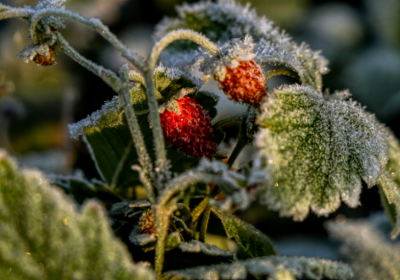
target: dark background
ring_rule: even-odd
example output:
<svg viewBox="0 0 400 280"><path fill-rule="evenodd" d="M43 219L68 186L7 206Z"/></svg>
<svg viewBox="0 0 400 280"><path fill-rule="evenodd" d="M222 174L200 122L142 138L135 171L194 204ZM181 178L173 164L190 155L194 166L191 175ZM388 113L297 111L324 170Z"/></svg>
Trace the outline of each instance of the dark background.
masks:
<svg viewBox="0 0 400 280"><path fill-rule="evenodd" d="M268 17L294 37L298 42L305 41L314 49L320 49L330 62L330 72L324 76L324 87L332 91L349 88L355 100L359 101L392 129L396 135L400 137L400 18L400 0L323 1L299 0L254 0L249 1L259 14ZM14 83L16 91L0 99L0 146L15 155L23 165L37 167L49 173L69 174L73 172L83 174L88 178L100 178L83 142L69 139L66 124L80 120L101 107L104 101L111 99L114 94L100 79L78 65L62 54L57 58L57 65L48 68L38 67L32 63L26 64L15 56L30 42L25 24L15 20L0 21L0 69L5 75L5 79ZM149 52L152 42L151 36L154 26L165 16L176 16L174 6L184 2L176 0L88 0L82 1L72 0L67 3L67 8L89 17L100 17L123 42L144 56ZM318 218L312 214L302 223L295 223L291 219L279 218L276 213L268 211L263 206L255 205L246 211L238 214L269 235L276 242L281 253L336 258L335 246L328 242L323 223L327 218ZM65 36L82 55L113 70L117 70L124 61L100 36L77 24L67 21ZM328 218L337 220L353 217L365 217L382 209L377 188L363 190L360 207L353 209L343 206ZM224 149L229 149L238 127L230 127L227 131L227 137ZM244 109L222 100L219 109L222 114L227 111ZM15 6L32 5L37 1L5 0L1 3ZM221 229L218 224L211 224L211 232L220 233ZM276 84L286 80L277 80ZM185 1L191 3L198 1Z"/></svg>

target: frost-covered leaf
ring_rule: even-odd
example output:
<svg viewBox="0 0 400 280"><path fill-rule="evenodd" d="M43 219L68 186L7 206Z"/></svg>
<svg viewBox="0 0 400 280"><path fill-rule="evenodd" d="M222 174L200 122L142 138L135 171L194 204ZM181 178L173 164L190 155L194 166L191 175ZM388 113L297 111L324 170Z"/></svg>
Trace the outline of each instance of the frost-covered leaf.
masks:
<svg viewBox="0 0 400 280"><path fill-rule="evenodd" d="M19 170L4 152L0 152L0 274L2 279L30 279L34 280L59 279L154 279L153 273L148 269L133 263L129 254L120 241L114 238L108 224L108 220L101 206L94 202L88 202L79 213L73 204L61 192L50 186L46 180L40 173L35 171Z"/></svg>
<svg viewBox="0 0 400 280"><path fill-rule="evenodd" d="M324 98L310 87L296 85L277 88L268 101L264 103L263 112L259 117L259 123L263 128L258 135L257 142L260 152L257 159L264 164L264 171L272 175L272 180L267 181L261 193L261 201L266 204L272 209L277 210L284 216L294 216L294 220L302 220L308 215L310 208L318 215L326 215L334 211L340 206L341 200L351 207L356 207L359 203L359 195L362 187L361 178L365 181L369 187L374 185L387 162L387 149L386 136L381 125L376 121L374 116L366 112L356 102L336 100L337 98Z"/></svg>
<svg viewBox="0 0 400 280"><path fill-rule="evenodd" d="M387 164L386 169L381 175L378 182L383 203L385 209L394 226L392 233L392 237L395 238L400 234L400 144L392 132L388 131L389 136L387 137L388 147L388 157L389 159Z"/></svg>
<svg viewBox="0 0 400 280"><path fill-rule="evenodd" d="M340 251L351 261L351 266L357 279L369 280L378 279L396 279L396 276L400 275L400 243L390 242L388 236L384 235L376 226L385 218L378 214L369 221L365 219L355 220L348 220L339 223L331 221L327 224L327 228L330 234L336 239L340 240L343 244ZM379 219L377 224L373 219Z"/></svg>
<svg viewBox="0 0 400 280"><path fill-rule="evenodd" d="M182 270L169 271L165 273L170 276L179 276L185 279L210 279L214 280L223 279L247 279L254 277L257 279L264 279L265 276L270 277L266 279L277 280L292 279L305 277L308 279L339 279L343 280L352 278L353 274L351 268L346 264L323 259L300 257L274 256L270 257L257 258L244 261L240 261L229 264L222 264L218 265L198 267Z"/></svg>
<svg viewBox="0 0 400 280"><path fill-rule="evenodd" d="M108 185L122 187L140 185L138 173L131 169L131 165L138 164L138 158L129 129L127 125L123 110L119 103L118 97L114 97L111 101L105 103L102 108L75 124L69 126L72 137L77 138L82 135L87 143L98 170L103 179ZM158 99L161 103L165 101L164 97L173 98L182 94L193 93L202 85L200 80L190 76L185 72L175 69L165 68L159 65L155 72L155 78L156 87L162 96ZM173 167L173 172L181 173L198 162L198 158L188 158L171 147L167 149L169 158ZM131 91L131 101L136 112L142 112L147 110L147 103L143 86L135 82ZM147 114L140 114L138 119L150 156L155 157L152 153L153 149L152 145L153 141ZM199 98L199 103L204 102L206 105L205 109L215 115L215 105L218 100L211 94L203 92L198 92L193 95L194 98ZM177 162L181 164L174 164Z"/></svg>
<svg viewBox="0 0 400 280"><path fill-rule="evenodd" d="M278 254L274 246L269 238L250 224L248 224L234 216L226 213L217 208L213 207L212 211L221 221L223 225L228 238L233 238L252 258L259 257L268 256Z"/></svg>
<svg viewBox="0 0 400 280"><path fill-rule="evenodd" d="M202 2L190 5L186 4L178 7L178 19L172 19L166 18L156 27L155 38L157 41L168 32L174 30L182 28L186 28L194 30L203 34L213 41L220 44L220 46L234 38L244 39L247 34L254 38L255 47L254 51L257 55L256 60L262 63L282 64L289 67L298 72L304 84L312 85L317 89L321 90L322 84L321 75L328 71L327 64L327 60L317 52L310 50L306 44L298 45L284 32L273 26L273 22L263 17L258 17L255 11L250 9L249 5L243 6L230 0L220 0L216 3L210 2ZM161 56L161 60L166 66L187 67L193 67L207 55L203 52L198 50L198 46L193 43L185 41L179 41L172 44L165 50Z"/></svg>

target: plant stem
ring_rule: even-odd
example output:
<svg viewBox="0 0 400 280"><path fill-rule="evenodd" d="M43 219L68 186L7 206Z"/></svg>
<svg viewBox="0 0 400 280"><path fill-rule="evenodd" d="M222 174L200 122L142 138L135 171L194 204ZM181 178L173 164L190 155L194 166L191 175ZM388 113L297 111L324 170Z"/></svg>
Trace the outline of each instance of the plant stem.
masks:
<svg viewBox="0 0 400 280"><path fill-rule="evenodd" d="M72 48L62 35L57 31L57 36L60 46L64 52L66 54L72 58L76 62L90 71L101 78L116 92L119 92L121 88L121 82L115 73L110 70L106 69L87 59L80 55L76 50Z"/></svg>
<svg viewBox="0 0 400 280"><path fill-rule="evenodd" d="M33 15L34 11L30 9L24 8L12 8L5 6L0 6L0 16L0 20L12 18L16 18L29 17L32 13ZM4 10L1 11L1 8L2 9Z"/></svg>
<svg viewBox="0 0 400 280"><path fill-rule="evenodd" d="M38 38L36 32L37 24L39 23L40 19L46 16L60 16L68 18L76 21L89 27L94 31L98 33L109 42L130 62L141 71L145 69L143 60L137 54L130 51L127 47L122 44L114 34L110 32L109 28L105 25L97 18L88 19L76 13L71 12L63 9L48 8L37 11L32 17L31 20L30 33L35 43L38 43Z"/></svg>
<svg viewBox="0 0 400 280"><path fill-rule="evenodd" d="M135 146L137 153L139 156L139 161L142 168L145 173L144 175L150 176L152 173L152 165L150 157L148 153L142 133L135 113L130 100L129 66L126 64L121 67L120 73L121 79L125 86L123 90L119 92L120 99L124 109L128 124ZM145 184L146 189L149 199L153 202L155 202L155 196L153 188L151 185L149 186ZM150 178L144 181L149 183Z"/></svg>
<svg viewBox="0 0 400 280"><path fill-rule="evenodd" d="M184 39L193 41L202 46L213 55L217 55L218 49L216 45L207 38L199 33L189 30L178 30L176 31L172 31L167 34L158 42L154 46L147 60L147 67L145 74L146 89L149 111L149 116L151 120L153 128L152 130L154 139L155 153L157 157L156 166L161 175L165 174L168 171L169 165L166 154L165 146L158 109L158 105L153 77L157 61L160 54L168 45L174 41Z"/></svg>
<svg viewBox="0 0 400 280"><path fill-rule="evenodd" d="M219 185L229 185L229 183L219 176L201 172L188 171L170 181L163 191L158 195L158 204L153 206L156 214L156 222L157 240L155 254L155 267L157 279L161 279L164 259L165 245L165 239L167 235L168 227L165 227L169 220L169 216L174 210L177 202L181 197L183 192L191 185L202 182L207 184L211 183L215 183Z"/></svg>
<svg viewBox="0 0 400 280"><path fill-rule="evenodd" d="M206 232L207 232L208 224L210 216L211 211L211 207L208 203L207 206L203 214L203 216L200 229L199 236L199 241L201 242L205 242Z"/></svg>
<svg viewBox="0 0 400 280"><path fill-rule="evenodd" d="M301 82L299 75L296 72L286 68L278 68L269 71L266 73L265 78L267 82L273 77L279 75L285 75L295 79L300 82Z"/></svg>

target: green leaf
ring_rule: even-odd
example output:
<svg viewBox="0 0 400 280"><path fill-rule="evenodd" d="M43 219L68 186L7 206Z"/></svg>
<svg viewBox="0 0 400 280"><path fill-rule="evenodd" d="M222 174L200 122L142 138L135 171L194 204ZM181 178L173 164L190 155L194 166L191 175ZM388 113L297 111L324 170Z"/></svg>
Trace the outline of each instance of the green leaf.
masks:
<svg viewBox="0 0 400 280"><path fill-rule="evenodd" d="M181 270L167 271L165 276L179 276L185 279L211 279L215 280L222 279L271 279L282 280L303 279L338 279L342 280L351 279L353 275L351 268L347 265L343 263L323 259L289 256L273 256L234 262L230 264L223 264L208 266L202 266Z"/></svg>
<svg viewBox="0 0 400 280"><path fill-rule="evenodd" d="M383 205L386 212L392 222L394 227L392 233L392 237L395 238L400 234L400 144L398 140L390 130L386 129L388 135L387 139L388 147L388 155L389 159L386 168L387 171L382 174L379 180L378 184Z"/></svg>
<svg viewBox="0 0 400 280"><path fill-rule="evenodd" d="M125 119L124 112L119 103L118 97L114 97L111 101L105 103L101 109L84 119L75 124L69 126L72 136L76 138L82 135L87 143L92 156L98 170L102 178L107 184L113 188L122 188L133 187L141 185L138 173L131 169L131 165L138 164L138 156L135 149L130 132ZM201 84L199 80L177 69L166 68L159 66L155 72L155 77L156 87L163 96L179 95L183 92L189 92L192 90L197 90ZM172 168L172 172L181 173L190 168L195 167L199 160L198 158L190 158L170 147L167 147L167 155L170 160ZM148 120L148 114L142 114L138 116L138 121L150 156L154 159L152 134ZM141 85L137 83L131 93L131 100L136 111L141 111L147 109L144 97L144 89ZM212 113L218 99L208 93L201 92L194 95L194 97L205 104L207 110Z"/></svg>
<svg viewBox="0 0 400 280"><path fill-rule="evenodd" d="M381 172L385 169L387 161L387 149L386 136L382 126L378 123L373 115L368 113L356 102L340 100L340 96L348 94L347 92L339 93L324 97L310 87L295 85L280 87L274 91L268 102L264 104L263 113L259 116L258 121L261 126L261 130L257 138L257 145L260 149L257 158L265 165L261 169L271 176L270 180L265 181L259 193L262 202L274 210L279 210L282 216L293 216L295 220L302 221L308 214L310 209L317 214L325 216L335 211L341 205L341 200L353 208L359 205L359 196L362 188L361 179L370 187L375 185Z"/></svg>
<svg viewBox="0 0 400 280"><path fill-rule="evenodd" d="M154 279L154 275L149 269L142 266L133 264L130 255L122 243L113 236L106 214L101 206L95 202L88 202L83 206L81 211L77 211L75 204L71 203L61 191L51 187L44 177L38 171L19 170L4 152L0 152L0 274L3 279L17 280L22 279L38 280L49 279Z"/></svg>
<svg viewBox="0 0 400 280"><path fill-rule="evenodd" d="M238 218L234 216L225 213L219 209L213 206L212 211L221 221L223 225L228 238L233 238L252 258L258 257L276 255L277 252L269 238L261 232L251 225L244 222Z"/></svg>

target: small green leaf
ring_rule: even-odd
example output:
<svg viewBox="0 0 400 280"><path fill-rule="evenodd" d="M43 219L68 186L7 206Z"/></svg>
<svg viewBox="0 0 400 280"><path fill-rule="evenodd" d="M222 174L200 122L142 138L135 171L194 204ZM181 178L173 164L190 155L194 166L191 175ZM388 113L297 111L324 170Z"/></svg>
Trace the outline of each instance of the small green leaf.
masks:
<svg viewBox="0 0 400 280"><path fill-rule="evenodd" d="M219 209L213 206L212 211L221 221L224 227L226 233L229 238L234 238L237 243L253 258L258 257L276 255L277 252L269 238L251 225L246 223L234 216L225 213Z"/></svg>

